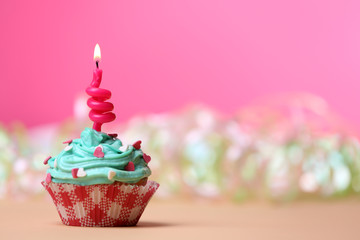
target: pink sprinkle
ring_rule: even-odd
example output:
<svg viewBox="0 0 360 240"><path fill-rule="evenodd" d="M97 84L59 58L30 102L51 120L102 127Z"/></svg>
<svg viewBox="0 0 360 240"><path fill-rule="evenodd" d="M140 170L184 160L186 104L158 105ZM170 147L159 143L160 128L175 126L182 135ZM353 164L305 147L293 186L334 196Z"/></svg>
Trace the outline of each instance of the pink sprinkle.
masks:
<svg viewBox="0 0 360 240"><path fill-rule="evenodd" d="M151 160L151 156L147 155L148 154L143 153L143 158L146 163L149 163Z"/></svg>
<svg viewBox="0 0 360 240"><path fill-rule="evenodd" d="M115 133L112 133L107 135L110 136L111 138L115 138L119 135Z"/></svg>
<svg viewBox="0 0 360 240"><path fill-rule="evenodd" d="M96 147L96 148L93 155L98 158L103 158L104 157L104 153L101 147L100 146Z"/></svg>
<svg viewBox="0 0 360 240"><path fill-rule="evenodd" d="M134 171L135 169L134 163L131 161L130 161L125 168L126 171Z"/></svg>
<svg viewBox="0 0 360 240"><path fill-rule="evenodd" d="M138 150L142 147L141 146L142 141L138 140L140 141L136 141L133 145L133 147L137 150Z"/></svg>
<svg viewBox="0 0 360 240"><path fill-rule="evenodd" d="M43 164L46 165L48 164L48 162L51 158L51 156L49 156L44 160Z"/></svg>
<svg viewBox="0 0 360 240"><path fill-rule="evenodd" d="M77 175L78 170L80 169L76 168L73 168L71 171L73 178L78 178Z"/></svg>
<svg viewBox="0 0 360 240"><path fill-rule="evenodd" d="M66 140L68 141L64 141L63 144L71 144L73 140Z"/></svg>
<svg viewBox="0 0 360 240"><path fill-rule="evenodd" d="M51 175L49 172L46 177L46 181L45 179L46 183L50 184L49 183L52 181Z"/></svg>

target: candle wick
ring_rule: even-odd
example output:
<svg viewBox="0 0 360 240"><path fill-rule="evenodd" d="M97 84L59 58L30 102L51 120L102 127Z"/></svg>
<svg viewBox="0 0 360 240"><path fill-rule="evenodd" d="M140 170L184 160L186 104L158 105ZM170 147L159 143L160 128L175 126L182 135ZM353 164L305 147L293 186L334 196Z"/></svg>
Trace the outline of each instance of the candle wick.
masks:
<svg viewBox="0 0 360 240"><path fill-rule="evenodd" d="M96 67L99 68L99 61L96 61Z"/></svg>

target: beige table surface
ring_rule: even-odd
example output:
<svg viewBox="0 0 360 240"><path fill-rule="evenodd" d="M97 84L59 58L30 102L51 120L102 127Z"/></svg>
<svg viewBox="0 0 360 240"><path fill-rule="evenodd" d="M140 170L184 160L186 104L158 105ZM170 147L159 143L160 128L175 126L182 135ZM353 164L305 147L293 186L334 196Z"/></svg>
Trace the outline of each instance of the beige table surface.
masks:
<svg viewBox="0 0 360 240"><path fill-rule="evenodd" d="M310 201L279 205L264 203L248 203L240 204L181 201L175 201L152 200L145 211L137 227L107 228L97 228L69 227L62 224L52 203L46 200L36 200L24 202L12 202L8 200L0 201L0 240L12 239L45 239L50 240L63 239L165 239L169 240L184 239L284 239L360 239L360 201L355 199L345 199L328 202Z"/></svg>

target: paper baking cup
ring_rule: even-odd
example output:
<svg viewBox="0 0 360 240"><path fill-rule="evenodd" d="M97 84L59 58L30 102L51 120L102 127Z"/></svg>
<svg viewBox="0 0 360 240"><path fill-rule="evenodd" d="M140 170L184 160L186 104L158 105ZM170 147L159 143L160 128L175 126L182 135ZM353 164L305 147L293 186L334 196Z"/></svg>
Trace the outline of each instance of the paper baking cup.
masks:
<svg viewBox="0 0 360 240"><path fill-rule="evenodd" d="M136 225L149 201L160 185L153 181L148 181L145 186L131 185L117 182L113 184L102 184L86 186L81 186L72 184L51 182L47 183L43 180L42 184L46 189L52 198L62 221L66 225L72 226L101 227L130 226Z"/></svg>

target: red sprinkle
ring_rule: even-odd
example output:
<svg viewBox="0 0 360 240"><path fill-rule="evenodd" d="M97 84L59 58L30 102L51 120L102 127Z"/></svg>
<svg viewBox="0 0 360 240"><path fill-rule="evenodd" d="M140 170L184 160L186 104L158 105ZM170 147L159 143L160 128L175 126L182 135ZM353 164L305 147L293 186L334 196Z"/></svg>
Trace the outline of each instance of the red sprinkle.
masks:
<svg viewBox="0 0 360 240"><path fill-rule="evenodd" d="M46 183L50 184L49 183L52 181L51 175L49 172L46 177L46 181L45 179Z"/></svg>
<svg viewBox="0 0 360 240"><path fill-rule="evenodd" d="M76 168L73 168L71 171L73 178L78 178L77 175L78 170L80 169Z"/></svg>
<svg viewBox="0 0 360 240"><path fill-rule="evenodd" d="M134 163L131 161L130 161L125 168L126 171L134 171L135 169Z"/></svg>
<svg viewBox="0 0 360 240"><path fill-rule="evenodd" d="M133 145L133 147L137 150L139 150L141 147L141 143L143 143L139 140L140 141L136 141Z"/></svg>
<svg viewBox="0 0 360 240"><path fill-rule="evenodd" d="M115 138L119 135L115 133L110 133L112 134L109 134L107 135L113 138Z"/></svg>
<svg viewBox="0 0 360 240"><path fill-rule="evenodd" d="M100 146L96 147L96 148L93 155L98 158L103 158L104 157L104 153L101 147Z"/></svg>
<svg viewBox="0 0 360 240"><path fill-rule="evenodd" d="M43 164L46 165L48 164L48 162L51 158L51 156L49 156L44 160Z"/></svg>
<svg viewBox="0 0 360 240"><path fill-rule="evenodd" d="M71 144L73 140L66 140L68 141L64 141L63 144Z"/></svg>
<svg viewBox="0 0 360 240"><path fill-rule="evenodd" d="M147 155L148 154L143 153L143 158L146 163L149 163L151 160L151 156Z"/></svg>

